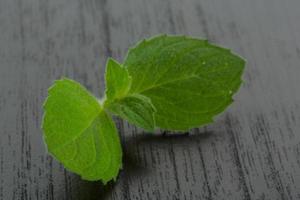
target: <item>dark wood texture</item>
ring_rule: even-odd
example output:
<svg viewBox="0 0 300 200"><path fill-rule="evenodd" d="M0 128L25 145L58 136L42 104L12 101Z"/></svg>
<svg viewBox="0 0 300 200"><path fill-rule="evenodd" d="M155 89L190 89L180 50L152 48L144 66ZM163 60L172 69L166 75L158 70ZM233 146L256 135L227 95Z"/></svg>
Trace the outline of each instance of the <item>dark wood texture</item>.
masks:
<svg viewBox="0 0 300 200"><path fill-rule="evenodd" d="M300 199L300 24L300 0L126 0L0 0L0 200L12 200L47 199L51 200L82 199L123 199L127 200L178 199L197 200L201 199L228 200L293 200ZM208 39L213 42L228 47L248 60L244 78L245 82L235 97L235 102L209 126L195 129L184 135L164 134L159 133L152 135L116 119L122 140L124 152L124 167L116 183L111 183L104 187L100 182L88 182L69 172L47 154L42 138L41 123L43 111L42 105L47 93L47 89L55 80L65 75L80 82L96 95L100 97L104 89L103 75L107 58L111 56L122 62L129 47L141 39L159 33L184 34Z"/></svg>

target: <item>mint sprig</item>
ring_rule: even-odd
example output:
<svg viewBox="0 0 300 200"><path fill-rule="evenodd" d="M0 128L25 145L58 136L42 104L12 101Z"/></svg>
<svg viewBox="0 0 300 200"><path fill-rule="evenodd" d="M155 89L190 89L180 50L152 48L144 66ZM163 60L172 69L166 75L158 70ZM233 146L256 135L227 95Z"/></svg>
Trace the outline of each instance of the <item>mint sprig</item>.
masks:
<svg viewBox="0 0 300 200"><path fill-rule="evenodd" d="M42 126L45 140L49 152L68 169L80 175L85 180L101 180L105 183L116 178L122 165L122 154L120 142L115 125L110 115L114 114L141 128L152 131L156 128L171 130L183 131L212 122L214 116L222 112L233 101L232 97L241 84L241 77L246 62L238 56L233 54L229 50L211 44L204 40L180 36L161 35L141 42L129 51L125 61L121 64L110 58L107 63L105 76L106 82L106 89L105 96L101 103L77 82L64 78L55 82L53 86L47 91L49 95L44 104L44 117Z"/></svg>

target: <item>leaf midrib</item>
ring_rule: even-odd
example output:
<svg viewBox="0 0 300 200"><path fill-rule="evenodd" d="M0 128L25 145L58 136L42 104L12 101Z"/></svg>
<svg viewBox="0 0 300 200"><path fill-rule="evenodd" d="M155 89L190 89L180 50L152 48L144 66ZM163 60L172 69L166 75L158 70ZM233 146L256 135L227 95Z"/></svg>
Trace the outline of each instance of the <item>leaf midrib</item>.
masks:
<svg viewBox="0 0 300 200"><path fill-rule="evenodd" d="M80 137L90 126L91 128L91 126L99 115L102 113L100 112L105 112L104 109L101 108L101 105L99 105L99 110L95 116L87 126L88 127L86 127L77 135L69 141L65 143L64 143L60 146L56 148L55 148L51 151L55 151L67 145L72 142L73 142L79 138L77 137Z"/></svg>
<svg viewBox="0 0 300 200"><path fill-rule="evenodd" d="M212 80L209 80L209 79L198 74L191 74L191 75L181 78L175 79L161 83L162 84L155 84L149 87L139 91L136 91L130 94L142 94L148 91L162 86L168 84L181 81L190 79L195 78L205 79L205 80L210 81Z"/></svg>

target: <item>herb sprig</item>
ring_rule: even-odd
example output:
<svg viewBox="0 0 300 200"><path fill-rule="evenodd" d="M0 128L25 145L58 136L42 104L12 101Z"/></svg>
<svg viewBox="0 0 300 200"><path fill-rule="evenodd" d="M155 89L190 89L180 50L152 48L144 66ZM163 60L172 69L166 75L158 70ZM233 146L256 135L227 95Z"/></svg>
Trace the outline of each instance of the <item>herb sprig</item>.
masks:
<svg viewBox="0 0 300 200"><path fill-rule="evenodd" d="M104 184L113 179L115 180L122 166L122 151L116 126L111 117L112 113L147 131L152 131L158 128L169 130L184 131L212 122L214 116L224 111L227 106L233 102L232 97L242 83L241 77L245 66L245 61L238 56L233 54L229 50L211 44L207 41L183 36L175 36L161 35L140 42L129 51L122 65L110 57L107 63L105 76L106 84L106 91L102 104L82 86L78 82L65 78L55 81L54 85L48 89L48 97L44 104L44 115L42 127L44 132L44 137L49 152L69 170L78 174L85 180L101 180Z"/></svg>

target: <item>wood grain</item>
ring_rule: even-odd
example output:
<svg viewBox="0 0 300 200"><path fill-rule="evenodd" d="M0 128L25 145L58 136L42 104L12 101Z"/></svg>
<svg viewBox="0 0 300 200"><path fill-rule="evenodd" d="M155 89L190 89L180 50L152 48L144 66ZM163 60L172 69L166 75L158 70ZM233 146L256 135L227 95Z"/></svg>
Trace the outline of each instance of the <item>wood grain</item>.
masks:
<svg viewBox="0 0 300 200"><path fill-rule="evenodd" d="M164 199L269 200L293 200L300 199L300 61L300 0L228 0L224 1L212 0L208 1L202 0L92 0L88 1L78 0L0 0L0 199L7 200L47 199L51 200L84 199L112 199L137 200ZM124 152L124 168L121 172L117 182L104 186L98 182L87 182L67 171L55 160L48 155L44 145L40 126L42 118L42 104L47 94L47 89L55 79L65 76L72 78L80 82L99 97L103 94L105 63L109 55L122 62L129 47L139 40L160 33L184 34L208 39L213 42L230 48L248 60L243 86L235 97L235 102L227 111L216 118L216 122L208 126L192 130L184 135L169 133L159 133L152 135L116 119L122 140Z"/></svg>

